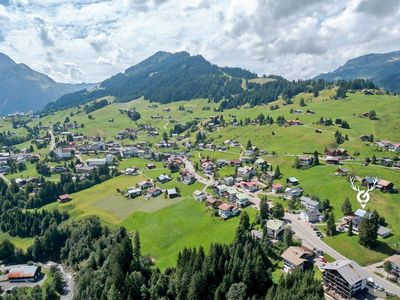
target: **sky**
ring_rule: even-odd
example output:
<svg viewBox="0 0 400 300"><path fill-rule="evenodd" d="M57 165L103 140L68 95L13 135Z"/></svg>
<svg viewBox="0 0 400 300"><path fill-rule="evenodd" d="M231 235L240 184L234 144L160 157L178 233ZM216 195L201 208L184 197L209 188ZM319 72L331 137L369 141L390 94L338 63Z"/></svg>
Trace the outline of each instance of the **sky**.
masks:
<svg viewBox="0 0 400 300"><path fill-rule="evenodd" d="M0 51L8 55L18 63L24 63L60 82L98 82L135 64L160 50L172 52L187 51L192 54L200 54L213 63L222 66L236 66L245 68L259 74L278 74L290 79L307 78L333 70L351 58L370 53L378 53L400 50L400 0L194 0L0 0Z"/></svg>

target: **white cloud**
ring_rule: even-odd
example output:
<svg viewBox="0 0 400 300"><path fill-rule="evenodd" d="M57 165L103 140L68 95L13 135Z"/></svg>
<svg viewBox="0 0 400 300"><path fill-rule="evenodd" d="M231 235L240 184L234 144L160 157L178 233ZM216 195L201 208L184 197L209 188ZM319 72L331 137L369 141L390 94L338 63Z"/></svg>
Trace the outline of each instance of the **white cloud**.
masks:
<svg viewBox="0 0 400 300"><path fill-rule="evenodd" d="M99 81L144 59L158 50L173 51L186 50L193 54L201 54L214 63L222 65L241 66L261 74L280 74L290 78L308 77L336 68L350 58L367 53L397 50L400 35L399 10L399 0L333 0L329 1L307 0L184 0L78 0L74 1L64 0L0 0L0 51L9 55L18 62L23 62L59 81L77 82L82 81Z"/></svg>

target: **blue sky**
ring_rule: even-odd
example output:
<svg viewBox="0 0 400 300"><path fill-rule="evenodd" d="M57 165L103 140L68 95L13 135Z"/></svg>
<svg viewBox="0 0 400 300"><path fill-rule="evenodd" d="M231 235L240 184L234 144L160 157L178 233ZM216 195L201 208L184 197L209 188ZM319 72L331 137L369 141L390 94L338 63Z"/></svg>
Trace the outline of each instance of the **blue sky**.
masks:
<svg viewBox="0 0 400 300"><path fill-rule="evenodd" d="M36 70L46 73L57 81L70 82L95 82L100 81L135 64L159 50L175 52L184 50L194 54L200 54L212 62L221 65L244 67L259 74L279 74L292 79L310 77L336 68L350 58L373 52L385 52L398 50L400 37L400 0L332 0L328 1L312 0L184 0L74 0L0 0L0 50L18 62L27 64Z"/></svg>

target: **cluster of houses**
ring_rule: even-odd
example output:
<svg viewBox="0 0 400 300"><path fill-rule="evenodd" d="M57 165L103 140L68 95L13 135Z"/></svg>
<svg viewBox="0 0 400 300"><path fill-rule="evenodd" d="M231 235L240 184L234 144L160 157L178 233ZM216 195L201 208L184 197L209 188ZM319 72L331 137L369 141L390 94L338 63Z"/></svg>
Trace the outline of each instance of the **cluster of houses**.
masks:
<svg viewBox="0 0 400 300"><path fill-rule="evenodd" d="M149 180L144 180L140 182L135 186L130 188L126 191L125 196L129 198L135 198L143 195L147 199L156 197L162 194L163 190L156 186L155 186L153 182ZM176 197L178 193L176 191Z"/></svg>
<svg viewBox="0 0 400 300"><path fill-rule="evenodd" d="M39 160L41 156L34 154L30 153L28 150L24 149L18 153L2 152L0 152L0 173L3 174L7 174L11 172L11 166L14 162L17 165L21 163L31 162L35 162Z"/></svg>
<svg viewBox="0 0 400 300"><path fill-rule="evenodd" d="M352 224L352 229L353 233L358 234L359 228L361 223L364 218L369 217L367 211L361 209L357 209L352 215L346 216L341 220L341 223L336 228L340 231L347 231L349 228L350 221ZM391 230L388 228L384 226L380 225L377 232L378 236L382 238L385 238L391 235Z"/></svg>
<svg viewBox="0 0 400 300"><path fill-rule="evenodd" d="M375 143L375 145L379 148L383 150L389 151L400 152L400 143L395 143L388 140L382 140Z"/></svg>

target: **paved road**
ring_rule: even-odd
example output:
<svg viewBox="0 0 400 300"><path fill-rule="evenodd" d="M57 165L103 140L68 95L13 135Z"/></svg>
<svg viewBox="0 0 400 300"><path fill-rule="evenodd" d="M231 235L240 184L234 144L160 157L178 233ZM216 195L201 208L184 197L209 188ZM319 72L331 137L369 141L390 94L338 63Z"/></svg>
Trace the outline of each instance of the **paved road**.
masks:
<svg viewBox="0 0 400 300"><path fill-rule="evenodd" d="M56 146L55 139L55 137L53 132L51 129L48 131L51 137L50 146L50 151L54 151Z"/></svg>
<svg viewBox="0 0 400 300"><path fill-rule="evenodd" d="M302 240L303 244L311 248L319 249L323 251L328 254L336 260L348 260L347 258L328 245L319 238L312 229L310 224L300 220L298 220L298 215L286 213L284 218L291 222L291 226L297 236ZM368 275L368 277L372 277L376 283L382 286L388 292L395 295L400 296L400 287L389 281L378 276L374 274L374 270L372 266L362 267L362 268Z"/></svg>

